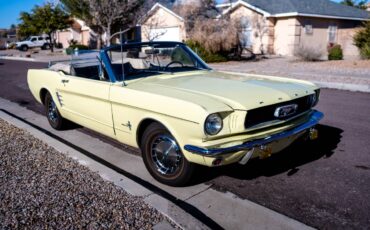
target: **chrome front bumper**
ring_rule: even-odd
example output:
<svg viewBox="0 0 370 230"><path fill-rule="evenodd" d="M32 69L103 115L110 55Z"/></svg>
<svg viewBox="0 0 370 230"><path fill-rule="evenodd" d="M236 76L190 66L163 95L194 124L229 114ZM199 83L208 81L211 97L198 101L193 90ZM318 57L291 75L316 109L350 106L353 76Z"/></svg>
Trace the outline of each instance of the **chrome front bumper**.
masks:
<svg viewBox="0 0 370 230"><path fill-rule="evenodd" d="M194 154L205 156L216 156L224 154L233 153L241 151L249 150L255 147L260 146L266 145L272 142L280 140L300 133L313 127L318 124L320 120L324 117L324 114L318 111L313 111L310 116L308 121L292 129L271 135L267 137L246 142L243 144L225 148L204 148L191 145L185 145L184 148L185 150Z"/></svg>

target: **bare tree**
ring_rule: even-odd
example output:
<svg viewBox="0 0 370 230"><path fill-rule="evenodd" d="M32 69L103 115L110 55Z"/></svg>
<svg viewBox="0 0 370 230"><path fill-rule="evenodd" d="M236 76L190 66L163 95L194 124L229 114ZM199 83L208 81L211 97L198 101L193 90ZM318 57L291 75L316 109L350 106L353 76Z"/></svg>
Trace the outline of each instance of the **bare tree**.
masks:
<svg viewBox="0 0 370 230"><path fill-rule="evenodd" d="M151 17L149 18L148 18L144 25L142 27L142 31L144 35L145 39L146 39L149 41L153 41L158 38L166 34L167 30L165 29L159 29L161 30L157 29L166 22L162 19L158 17Z"/></svg>
<svg viewBox="0 0 370 230"><path fill-rule="evenodd" d="M230 20L230 17L218 17L219 13L213 0L202 0L197 4L187 4L179 5L173 10L175 11L184 18L187 35L188 38L202 45L207 50L213 53L222 52L227 52L236 47L239 42L238 39L238 34L236 24Z"/></svg>
<svg viewBox="0 0 370 230"><path fill-rule="evenodd" d="M143 20L144 20L150 16L149 14L151 13L150 11L152 7L156 4L157 1L155 0L144 0L143 2L137 10L134 18L133 23L138 24L142 24Z"/></svg>
<svg viewBox="0 0 370 230"><path fill-rule="evenodd" d="M115 23L122 23L123 27L128 28L132 26L134 12L137 11L142 3L142 1L132 0L88 0L90 12L92 19L93 23L100 26L106 34L106 45L109 46L110 44L110 39L112 28Z"/></svg>
<svg viewBox="0 0 370 230"><path fill-rule="evenodd" d="M191 32L195 27L196 22L198 22L202 20L214 19L218 14L218 10L216 7L215 1L211 0L199 0L197 1L184 1L180 4L175 5L173 10L179 15L181 15L184 19L185 24L186 32Z"/></svg>
<svg viewBox="0 0 370 230"><path fill-rule="evenodd" d="M97 48L100 49L101 47L102 40L102 36L104 32L103 28L99 25L98 25L96 21L92 16L90 12L89 0L59 0L62 4L62 8L72 16L85 21L85 22L91 29L94 33L91 33L95 41L96 38L97 44Z"/></svg>
<svg viewBox="0 0 370 230"><path fill-rule="evenodd" d="M261 15L255 14L257 15L249 16L235 17L232 19L233 23L237 29L239 43L237 46L237 51L236 55L241 56L244 50L253 56L260 54L264 55L266 50L265 43L266 43L265 39L269 32L268 21ZM258 44L258 50L259 51L255 52L255 47L256 49ZM252 39L252 38L254 38L254 43Z"/></svg>
<svg viewBox="0 0 370 230"><path fill-rule="evenodd" d="M156 32L152 32L159 28L162 27L160 26L166 23L165 19L159 17L152 14L151 9L156 3L156 1L154 0L146 0L141 6L138 11L136 15L137 15L136 20L138 20L134 23L141 24L141 29L145 39L149 40L147 41L152 41L160 37L166 33L168 31L164 30L159 30Z"/></svg>
<svg viewBox="0 0 370 230"><path fill-rule="evenodd" d="M266 18L263 17L259 15L254 15L252 18L251 23L252 21L252 27L254 31L254 37L258 39L259 39L259 43L260 47L259 49L261 54L264 55L265 52L264 41L263 42L265 35L267 35L269 32L269 28L267 23Z"/></svg>
<svg viewBox="0 0 370 230"><path fill-rule="evenodd" d="M189 35L191 39L201 44L208 50L213 53L222 52L227 52L234 48L238 45L239 41L238 36L238 29L235 24L227 19L204 19L202 20L196 20L194 26Z"/></svg>
<svg viewBox="0 0 370 230"><path fill-rule="evenodd" d="M72 15L80 19L84 20L89 27L98 35L97 37L98 49L102 48L101 47L101 38L104 33L106 33L106 45L110 45L110 36L113 30L118 28L124 30L133 26L137 22L136 20L139 16L141 7L145 4L146 0L59 0L62 4L64 9Z"/></svg>

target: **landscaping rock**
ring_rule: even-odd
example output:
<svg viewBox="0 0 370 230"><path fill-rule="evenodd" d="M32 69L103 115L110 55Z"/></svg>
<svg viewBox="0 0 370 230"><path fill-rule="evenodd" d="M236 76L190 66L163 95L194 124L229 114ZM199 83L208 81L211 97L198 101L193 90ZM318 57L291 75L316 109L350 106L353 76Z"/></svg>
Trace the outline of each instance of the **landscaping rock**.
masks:
<svg viewBox="0 0 370 230"><path fill-rule="evenodd" d="M98 174L79 164L74 160L59 152L22 130L0 120L0 229L81 229L150 229L165 219L162 214L147 205L142 198L130 195L110 182L104 181Z"/></svg>

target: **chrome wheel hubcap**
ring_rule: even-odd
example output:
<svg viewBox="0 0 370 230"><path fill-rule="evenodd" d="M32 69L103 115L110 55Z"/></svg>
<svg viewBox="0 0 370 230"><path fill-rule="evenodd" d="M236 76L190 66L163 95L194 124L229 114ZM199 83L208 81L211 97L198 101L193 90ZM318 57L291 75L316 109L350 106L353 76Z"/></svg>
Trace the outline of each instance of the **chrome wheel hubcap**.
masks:
<svg viewBox="0 0 370 230"><path fill-rule="evenodd" d="M51 122L52 121L54 124L57 121L58 117L57 109L56 105L52 99L49 101L48 110L48 116Z"/></svg>
<svg viewBox="0 0 370 230"><path fill-rule="evenodd" d="M165 135L157 136L152 143L151 148L151 153L152 159L159 173L166 175L171 175L175 173L178 168L180 164L182 159L182 155L180 149L175 140L170 137Z"/></svg>

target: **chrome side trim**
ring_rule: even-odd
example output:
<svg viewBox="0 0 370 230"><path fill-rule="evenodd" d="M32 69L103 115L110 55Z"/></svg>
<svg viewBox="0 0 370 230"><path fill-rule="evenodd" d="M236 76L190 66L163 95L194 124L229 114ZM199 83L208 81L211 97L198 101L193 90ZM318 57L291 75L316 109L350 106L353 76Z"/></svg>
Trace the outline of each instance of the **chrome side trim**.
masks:
<svg viewBox="0 0 370 230"><path fill-rule="evenodd" d="M205 156L216 156L224 154L233 153L245 150L249 150L257 146L265 145L275 141L289 137L295 135L313 127L318 124L320 120L324 117L324 113L314 110L310 115L308 121L292 129L285 131L260 139L252 140L240 145L224 148L212 148L208 149L191 145L184 145L184 149L194 154Z"/></svg>

